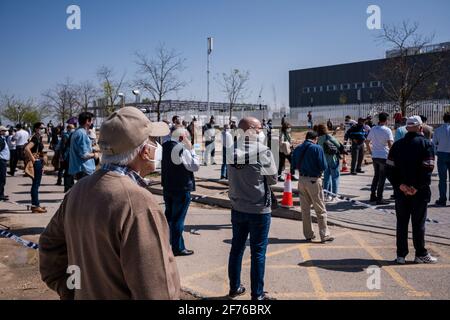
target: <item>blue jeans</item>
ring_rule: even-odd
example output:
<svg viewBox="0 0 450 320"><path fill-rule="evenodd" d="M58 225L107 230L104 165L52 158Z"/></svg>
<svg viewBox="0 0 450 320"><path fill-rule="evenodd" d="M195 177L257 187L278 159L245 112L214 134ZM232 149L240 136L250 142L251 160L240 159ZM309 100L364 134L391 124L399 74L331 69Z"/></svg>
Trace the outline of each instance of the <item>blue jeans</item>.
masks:
<svg viewBox="0 0 450 320"><path fill-rule="evenodd" d="M331 192L335 194L338 194L339 188L339 181L340 177L339 162L337 164L329 163L327 168L324 172L323 189Z"/></svg>
<svg viewBox="0 0 450 320"><path fill-rule="evenodd" d="M449 196L447 199L447 174L449 174L450 176L450 153L442 152L437 152L438 161L437 161L439 180L439 190L440 196L439 201L446 202L448 198L450 201L450 180L448 180L449 182Z"/></svg>
<svg viewBox="0 0 450 320"><path fill-rule="evenodd" d="M175 192L166 192L164 191L163 195L165 203L165 215L169 226L170 232L170 242L174 253L182 251L186 249L185 247L184 240L182 234L184 230L184 224L186 215L190 204L191 198L190 192L183 191Z"/></svg>
<svg viewBox="0 0 450 320"><path fill-rule="evenodd" d="M41 184L43 165L42 160L36 160L34 163L34 179L32 179L31 196L31 202L32 206L38 207L40 206L39 197L39 188Z"/></svg>
<svg viewBox="0 0 450 320"><path fill-rule="evenodd" d="M221 174L221 178L223 178L227 179L227 172L226 155L226 149L227 148L223 147L222 152L222 159Z"/></svg>
<svg viewBox="0 0 450 320"><path fill-rule="evenodd" d="M228 271L230 287L230 291L234 292L240 287L241 283L240 275L241 275L242 260L245 249L248 236L250 233L251 267L251 294L253 298L263 295L266 251L268 243L268 236L271 219L271 214L254 214L244 213L233 210L231 219L233 232L232 245L229 258Z"/></svg>

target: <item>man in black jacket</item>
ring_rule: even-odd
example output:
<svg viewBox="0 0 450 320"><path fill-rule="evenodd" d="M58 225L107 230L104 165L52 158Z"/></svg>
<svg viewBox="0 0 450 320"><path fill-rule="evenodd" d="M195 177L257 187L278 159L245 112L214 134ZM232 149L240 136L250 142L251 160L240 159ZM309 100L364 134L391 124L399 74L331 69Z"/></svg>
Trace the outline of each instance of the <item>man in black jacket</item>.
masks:
<svg viewBox="0 0 450 320"><path fill-rule="evenodd" d="M410 216L412 221L413 241L416 253L414 263L436 263L438 260L430 255L425 247L425 227L427 212L427 206L431 198L431 175L434 168L434 161L435 157L434 146L430 141L423 136L423 124L419 116L414 116L407 119L407 128L408 132L403 139L397 140L390 150L387 161L388 177L393 187L396 201L395 206L397 218L397 257L396 262L399 264L405 264L405 258L408 253L408 228Z"/></svg>
<svg viewBox="0 0 450 320"><path fill-rule="evenodd" d="M351 162L351 174L355 175L358 173L364 173L361 168L364 156L364 141L366 140L367 134L364 128L365 119L359 117L358 123L350 128L345 134L344 140L351 139L352 143L351 148L352 161Z"/></svg>

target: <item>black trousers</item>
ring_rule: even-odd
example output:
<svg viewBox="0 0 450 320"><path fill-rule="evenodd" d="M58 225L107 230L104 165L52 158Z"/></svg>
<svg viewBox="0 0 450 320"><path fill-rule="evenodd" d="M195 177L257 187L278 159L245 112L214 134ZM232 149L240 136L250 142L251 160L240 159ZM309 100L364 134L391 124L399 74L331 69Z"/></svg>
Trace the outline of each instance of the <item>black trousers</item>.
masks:
<svg viewBox="0 0 450 320"><path fill-rule="evenodd" d="M6 195L4 195L4 190L6 182L7 165L7 161L5 160L0 159L0 198L2 198Z"/></svg>
<svg viewBox="0 0 450 320"><path fill-rule="evenodd" d="M361 144L353 143L351 149L352 160L351 163L351 172L360 171L361 169L364 156L364 145L362 142Z"/></svg>
<svg viewBox="0 0 450 320"><path fill-rule="evenodd" d="M18 161L18 157L17 150L10 150L10 172L12 176L14 176L17 166Z"/></svg>
<svg viewBox="0 0 450 320"><path fill-rule="evenodd" d="M396 233L397 255L399 257L405 257L409 254L408 245L408 231L410 216L412 222L413 242L416 253L416 256L424 257L428 253L425 247L425 226L427 214L427 205L430 200L431 192L429 188L427 189L418 191L415 196L406 196L400 191L396 192L395 208L397 217L397 229Z"/></svg>
<svg viewBox="0 0 450 320"><path fill-rule="evenodd" d="M286 154L280 152L279 155L279 160L278 175L281 176L285 168L285 161L288 160L290 164L290 171L291 175L294 175L295 171L295 169L292 165L292 153L288 155L284 155Z"/></svg>
<svg viewBox="0 0 450 320"><path fill-rule="evenodd" d="M385 184L386 178L386 159L377 158L373 158L374 173L374 177L372 181L371 190L371 195L376 197L378 201L383 199L383 192Z"/></svg>

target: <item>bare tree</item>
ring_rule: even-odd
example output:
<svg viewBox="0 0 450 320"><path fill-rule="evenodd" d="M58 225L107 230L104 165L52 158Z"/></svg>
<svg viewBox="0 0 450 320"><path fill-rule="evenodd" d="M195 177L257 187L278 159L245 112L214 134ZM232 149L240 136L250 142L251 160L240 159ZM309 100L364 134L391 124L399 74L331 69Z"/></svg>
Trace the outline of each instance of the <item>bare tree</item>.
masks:
<svg viewBox="0 0 450 320"><path fill-rule="evenodd" d="M160 121L160 108L161 102L168 94L177 92L186 86L187 83L179 79L179 76L185 69L184 65L186 60L180 57L182 56L174 50L169 50L162 44L156 49L155 56L151 58L144 54L139 52L135 52L135 62L138 67L137 78L135 81L135 85L140 88L149 92L156 104L157 120Z"/></svg>
<svg viewBox="0 0 450 320"><path fill-rule="evenodd" d="M107 103L106 102L105 110L108 115L114 112L116 102L119 97L119 94L122 89L124 85L124 80L126 75L124 72L120 79L116 79L114 69L106 66L101 66L97 71L97 76L100 82L101 82L101 86L103 90L104 97Z"/></svg>
<svg viewBox="0 0 450 320"><path fill-rule="evenodd" d="M445 53L441 52L437 52L424 57L418 56L423 53L426 46L432 43L434 36L424 36L418 33L419 23L402 22L401 26L384 26L381 34L378 36L378 40L392 48L390 51L393 55L387 62L379 74L374 75L375 78L382 81L384 94L389 100L394 101L398 104L403 115L406 115L408 108L411 108L417 101L432 97L436 91L437 87L436 85L440 80L442 67L446 59Z"/></svg>
<svg viewBox="0 0 450 320"><path fill-rule="evenodd" d="M235 70L231 70L229 74L225 73L222 74L222 78L219 82L222 87L227 99L229 103L229 118L230 124L232 119L232 112L234 107L239 101L243 101L247 97L248 91L249 72L247 71L242 72L238 69L233 69Z"/></svg>
<svg viewBox="0 0 450 320"><path fill-rule="evenodd" d="M80 112L81 108L78 98L78 93L77 88L69 78L65 82L57 84L55 87L46 91L42 94L45 100L44 104L50 111L53 114L63 123L67 120L75 116Z"/></svg>
<svg viewBox="0 0 450 320"><path fill-rule="evenodd" d="M85 81L80 83L77 87L78 99L82 108L83 111L87 112L89 106L95 99L98 96L99 92L97 88L95 87L91 81Z"/></svg>
<svg viewBox="0 0 450 320"><path fill-rule="evenodd" d="M14 123L34 123L43 119L46 115L46 109L42 107L35 103L33 99L30 98L26 100L21 99L17 98L13 95L5 95L0 96L0 103L1 115L10 121Z"/></svg>

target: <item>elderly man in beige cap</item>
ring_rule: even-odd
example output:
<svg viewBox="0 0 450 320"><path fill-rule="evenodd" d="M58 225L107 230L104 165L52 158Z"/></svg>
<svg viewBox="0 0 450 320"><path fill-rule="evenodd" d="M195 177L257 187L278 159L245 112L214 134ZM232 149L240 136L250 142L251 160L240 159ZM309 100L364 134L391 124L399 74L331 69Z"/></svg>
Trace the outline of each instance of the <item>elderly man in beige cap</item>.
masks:
<svg viewBox="0 0 450 320"><path fill-rule="evenodd" d="M180 281L175 259L170 247L168 226L164 215L150 192L145 188L146 183L143 177L155 170L155 163L159 160L161 147L154 138L164 136L170 132L166 123L149 121L142 112L132 107L126 107L112 114L101 126L99 143L102 154L102 168L92 175L81 180L68 192L61 205L40 238L40 270L43 281L60 295L61 299L178 299L180 292Z"/></svg>

